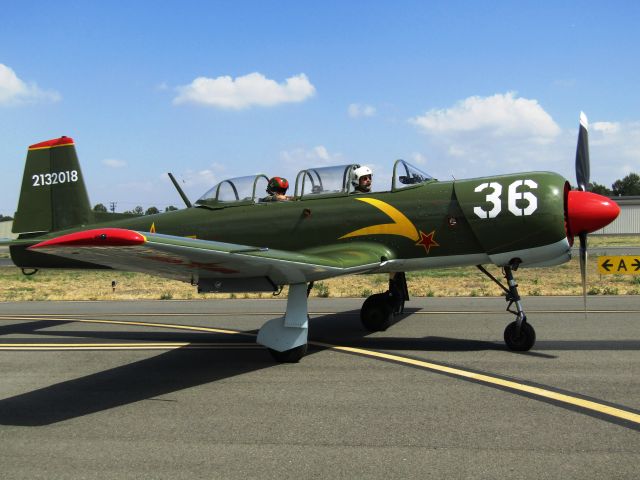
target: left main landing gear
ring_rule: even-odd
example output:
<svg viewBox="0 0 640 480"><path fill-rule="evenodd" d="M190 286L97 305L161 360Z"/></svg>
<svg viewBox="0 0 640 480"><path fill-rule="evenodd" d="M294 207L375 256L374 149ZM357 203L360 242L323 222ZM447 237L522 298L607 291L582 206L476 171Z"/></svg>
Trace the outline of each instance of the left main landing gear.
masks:
<svg viewBox="0 0 640 480"><path fill-rule="evenodd" d="M307 349L307 345L306 343L295 348L283 351L279 351L269 348L269 352L276 361L280 363L297 363L306 355Z"/></svg>
<svg viewBox="0 0 640 480"><path fill-rule="evenodd" d="M505 293L506 301L509 302L506 310L516 316L516 320L510 323L506 328L504 332L504 339L508 348L513 351L528 351L534 346L536 339L535 329L527 322L526 315L522 307L521 300L517 288L518 286L513 277L513 272L518 268L520 261L516 259L502 269L509 288L505 286L481 265L476 266L480 270L503 289ZM515 311L511 308L515 304Z"/></svg>
<svg viewBox="0 0 640 480"><path fill-rule="evenodd" d="M270 320L263 325L258 333L257 342L267 347L275 360L284 363L298 363L307 352L308 324L307 289L306 283L290 284L285 316Z"/></svg>
<svg viewBox="0 0 640 480"><path fill-rule="evenodd" d="M404 271L393 274L389 281L389 288L386 292L372 295L367 298L363 304L360 313L361 321L365 329L371 332L382 331L386 330L393 322L395 316L403 313L405 303L409 298L406 277Z"/></svg>

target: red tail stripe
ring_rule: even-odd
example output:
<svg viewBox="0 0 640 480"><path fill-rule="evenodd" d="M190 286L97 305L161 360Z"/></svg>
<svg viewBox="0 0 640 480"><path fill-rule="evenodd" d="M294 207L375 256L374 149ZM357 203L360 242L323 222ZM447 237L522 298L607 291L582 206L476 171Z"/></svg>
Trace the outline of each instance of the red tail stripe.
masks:
<svg viewBox="0 0 640 480"><path fill-rule="evenodd" d="M31 145L28 149L50 148L52 147L68 145L72 145L75 143L71 137L62 136L62 137L55 139L45 141Z"/></svg>

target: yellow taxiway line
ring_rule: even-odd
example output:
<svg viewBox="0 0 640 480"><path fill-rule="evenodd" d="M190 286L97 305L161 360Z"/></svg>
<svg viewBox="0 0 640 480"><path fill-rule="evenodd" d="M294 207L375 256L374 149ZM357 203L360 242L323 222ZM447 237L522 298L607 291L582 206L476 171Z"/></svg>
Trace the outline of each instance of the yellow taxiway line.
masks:
<svg viewBox="0 0 640 480"><path fill-rule="evenodd" d="M493 376L430 362L372 350L308 341L310 345L371 358L394 362L473 381L558 402L567 405L623 420L640 425L640 415L630 411L555 391ZM224 343L160 342L148 342L146 343L98 343L90 344L68 343L10 343L0 344L0 350L94 350L137 349L141 350L189 348L264 348L252 343ZM150 327L256 337L256 334L234 330L184 325L144 322L71 318L70 322ZM17 317L1 316L0 320L38 320L43 321L43 317ZM65 321L64 317L55 320ZM55 319L47 318L48 322Z"/></svg>

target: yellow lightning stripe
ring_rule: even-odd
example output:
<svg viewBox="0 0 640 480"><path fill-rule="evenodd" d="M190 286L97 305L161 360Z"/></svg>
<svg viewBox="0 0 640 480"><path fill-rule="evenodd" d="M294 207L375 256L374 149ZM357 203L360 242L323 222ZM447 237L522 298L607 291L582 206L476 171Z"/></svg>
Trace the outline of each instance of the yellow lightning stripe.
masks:
<svg viewBox="0 0 640 480"><path fill-rule="evenodd" d="M340 239L368 235L382 234L403 236L417 242L420 236L418 231L411 221L401 212L394 207L380 200L371 198L356 198L356 200L367 203L380 210L390 217L395 222L386 224L380 224L367 227L354 231L340 237Z"/></svg>

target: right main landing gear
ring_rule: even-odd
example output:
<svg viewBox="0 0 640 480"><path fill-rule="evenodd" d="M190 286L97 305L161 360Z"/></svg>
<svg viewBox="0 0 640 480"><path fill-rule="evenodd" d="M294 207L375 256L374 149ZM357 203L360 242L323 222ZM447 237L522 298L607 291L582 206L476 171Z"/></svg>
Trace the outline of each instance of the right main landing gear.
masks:
<svg viewBox="0 0 640 480"><path fill-rule="evenodd" d="M383 331L387 329L393 322L395 315L401 314L404 310L404 305L405 301L409 300L406 277L403 271L393 274L389 281L389 288L386 292L372 295L365 300L361 309L360 314L361 321L365 329L371 332Z"/></svg>

